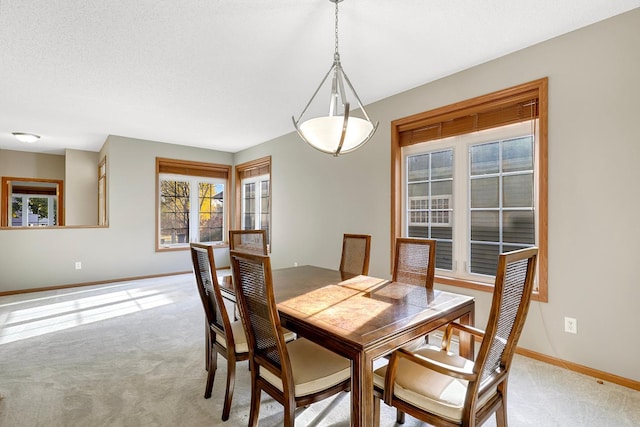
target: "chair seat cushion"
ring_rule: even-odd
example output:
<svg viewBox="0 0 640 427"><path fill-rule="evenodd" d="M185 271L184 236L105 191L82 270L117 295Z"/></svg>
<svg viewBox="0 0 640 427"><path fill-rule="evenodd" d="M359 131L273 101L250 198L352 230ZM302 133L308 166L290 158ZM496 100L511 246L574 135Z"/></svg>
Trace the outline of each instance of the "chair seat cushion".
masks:
<svg viewBox="0 0 640 427"><path fill-rule="evenodd" d="M236 353L248 353L248 344L245 332L241 321L239 320L231 323L231 326L235 344L235 349ZM286 342L296 339L296 334L286 329L283 329L284 338ZM226 340L224 336L216 334L216 341L224 347L226 348Z"/></svg>
<svg viewBox="0 0 640 427"><path fill-rule="evenodd" d="M394 396L423 410L437 415L454 422L459 422L462 417L462 412L467 390L468 382L445 375L424 367L406 359L399 359L394 390ZM430 359L456 367L471 369L473 362L454 354L442 351L437 347L426 345L413 352ZM374 383L376 387L383 389L387 367L386 365L374 371ZM484 405L495 393L486 393L478 403L478 406Z"/></svg>
<svg viewBox="0 0 640 427"><path fill-rule="evenodd" d="M235 344L235 353L248 353L248 344L245 332L241 321L239 320L237 321L231 322L231 327L234 340ZM227 346L225 337L221 335L217 334L216 337L216 341L224 347Z"/></svg>
<svg viewBox="0 0 640 427"><path fill-rule="evenodd" d="M285 342L288 342L296 339L297 337L297 336L294 332L290 331L287 329L283 328L282 331L283 331L283 335Z"/></svg>
<svg viewBox="0 0 640 427"><path fill-rule="evenodd" d="M300 397L324 390L340 383L350 378L350 361L339 355L304 338L299 338L286 344L292 369L295 387L295 396ZM265 369L261 369L260 374L263 378L282 392L283 388L281 379Z"/></svg>

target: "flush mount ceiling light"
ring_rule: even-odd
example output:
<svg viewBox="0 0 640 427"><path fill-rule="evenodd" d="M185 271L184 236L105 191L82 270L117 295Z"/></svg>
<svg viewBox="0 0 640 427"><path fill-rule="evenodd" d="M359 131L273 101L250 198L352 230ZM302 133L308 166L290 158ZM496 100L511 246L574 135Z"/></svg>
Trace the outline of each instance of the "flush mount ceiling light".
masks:
<svg viewBox="0 0 640 427"><path fill-rule="evenodd" d="M378 123L373 124L369 118L359 98L341 65L338 47L338 3L343 0L328 0L335 4L335 51L333 64L316 90L297 120L292 117L295 128L302 139L313 147L323 152L335 155L352 152L367 142L373 135L377 129ZM302 119L309 108L330 75L332 75L329 106L327 115ZM349 90L359 109L363 118L355 117L346 91Z"/></svg>
<svg viewBox="0 0 640 427"><path fill-rule="evenodd" d="M40 137L39 135L29 133L17 132L13 132L12 135L13 135L20 141L26 143L32 143L37 141Z"/></svg>

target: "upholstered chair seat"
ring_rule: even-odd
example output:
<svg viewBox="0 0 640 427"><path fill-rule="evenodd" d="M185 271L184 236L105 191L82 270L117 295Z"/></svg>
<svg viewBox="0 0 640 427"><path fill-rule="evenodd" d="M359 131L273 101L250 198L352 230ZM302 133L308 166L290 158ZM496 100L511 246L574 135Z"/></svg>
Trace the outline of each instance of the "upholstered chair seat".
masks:
<svg viewBox="0 0 640 427"><path fill-rule="evenodd" d="M397 409L397 422L403 424L406 413L432 426L445 427L473 427L482 425L494 414L497 427L507 427L507 399L508 379L513 356L528 313L533 288L538 249L531 247L499 254L491 308L485 330L453 321L446 325L439 348L426 344L417 349L400 348L392 353L388 365L374 370L374 408L375 426L379 426L380 414L380 400ZM475 360L468 360L453 352L452 343L453 336L464 334L480 341L480 348L475 356Z"/></svg>
<svg viewBox="0 0 640 427"><path fill-rule="evenodd" d="M351 361L319 345L305 339L286 342L273 290L273 281L270 258L267 256L232 250L230 254L234 278L233 282L242 320L247 335L252 387L248 427L258 427L261 396L263 391L284 406L284 418L281 425L285 427L293 427L295 423L295 409L315 403L338 393L349 390L351 379Z"/></svg>
<svg viewBox="0 0 640 427"><path fill-rule="evenodd" d="M401 359L398 364L394 391L394 395L406 402L411 404L427 412L436 414L453 422L461 422L468 385L468 381L439 373L421 366L406 359ZM475 363L450 352L444 352L438 347L426 345L414 352L414 354L446 365L455 367L471 373ZM384 388L385 377L387 370L387 364L377 369L374 373L374 384L380 388ZM480 407L485 404L495 393L486 393L479 402Z"/></svg>
<svg viewBox="0 0 640 427"><path fill-rule="evenodd" d="M243 353L248 352L248 345L246 336L241 320L236 320L238 321L231 322L231 328L234 339L236 352ZM283 332L285 341L291 341L296 339L296 334L290 331L285 329ZM225 337L219 334L216 334L216 341L221 345L226 348L227 346Z"/></svg>
<svg viewBox="0 0 640 427"><path fill-rule="evenodd" d="M287 348L291 364L295 389L295 397L306 396L332 387L350 378L350 361L304 338L287 343ZM266 369L260 369L260 376L281 391L283 391L282 379ZM323 363L309 363L310 360L322 360Z"/></svg>

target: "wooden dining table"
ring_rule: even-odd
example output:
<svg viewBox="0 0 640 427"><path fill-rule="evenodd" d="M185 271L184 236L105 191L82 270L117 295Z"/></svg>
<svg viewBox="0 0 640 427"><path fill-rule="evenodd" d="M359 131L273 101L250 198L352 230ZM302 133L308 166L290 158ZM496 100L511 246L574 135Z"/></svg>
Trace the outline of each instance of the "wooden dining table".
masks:
<svg viewBox="0 0 640 427"><path fill-rule="evenodd" d="M351 360L351 426L372 426L374 402L373 387L373 361L414 340L420 338L451 321L458 319L463 324L473 325L475 304L473 297L437 290L428 290L424 287L367 276L342 277L339 271L312 266L301 266L272 270L274 290L282 325L290 330ZM461 356L473 359L473 339L463 335L460 342ZM232 286L229 281L223 281L222 290L230 299L234 298Z"/></svg>

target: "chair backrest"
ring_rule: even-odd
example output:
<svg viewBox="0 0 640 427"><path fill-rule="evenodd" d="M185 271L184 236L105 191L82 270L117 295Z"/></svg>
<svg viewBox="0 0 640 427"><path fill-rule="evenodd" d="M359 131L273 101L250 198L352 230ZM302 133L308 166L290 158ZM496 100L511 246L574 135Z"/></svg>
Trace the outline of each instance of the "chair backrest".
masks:
<svg viewBox="0 0 640 427"><path fill-rule="evenodd" d="M397 237L395 243L395 254L393 268L392 281L424 286L428 289L433 289L434 276L435 270L435 260L436 240L417 238L407 238Z"/></svg>
<svg viewBox="0 0 640 427"><path fill-rule="evenodd" d="M192 261L197 286L205 313L207 322L214 331L224 337L227 343L227 348L234 348L235 345L229 318L220 289L216 273L213 249L211 245L205 245L197 243L191 243L190 246Z"/></svg>
<svg viewBox="0 0 640 427"><path fill-rule="evenodd" d="M491 378L495 380L508 374L513 355L527 316L534 283L538 248L528 248L502 254L499 257L491 309L484 337L476 361L476 371L480 376L479 387L488 386L496 381L485 382Z"/></svg>
<svg viewBox="0 0 640 427"><path fill-rule="evenodd" d="M268 255L267 248L266 230L229 230L229 242L230 250L233 251L233 250L262 255Z"/></svg>
<svg viewBox="0 0 640 427"><path fill-rule="evenodd" d="M354 276L361 275L367 275L369 268L371 235L349 234L344 234L343 239L342 252L339 271L342 273L343 278L346 275Z"/></svg>
<svg viewBox="0 0 640 427"><path fill-rule="evenodd" d="M230 252L236 297L247 337L249 347L250 359L253 363L252 369L259 369L255 364L262 366L281 378L285 389L293 391L293 382L292 371L273 291L272 273L269 257L237 251Z"/></svg>

